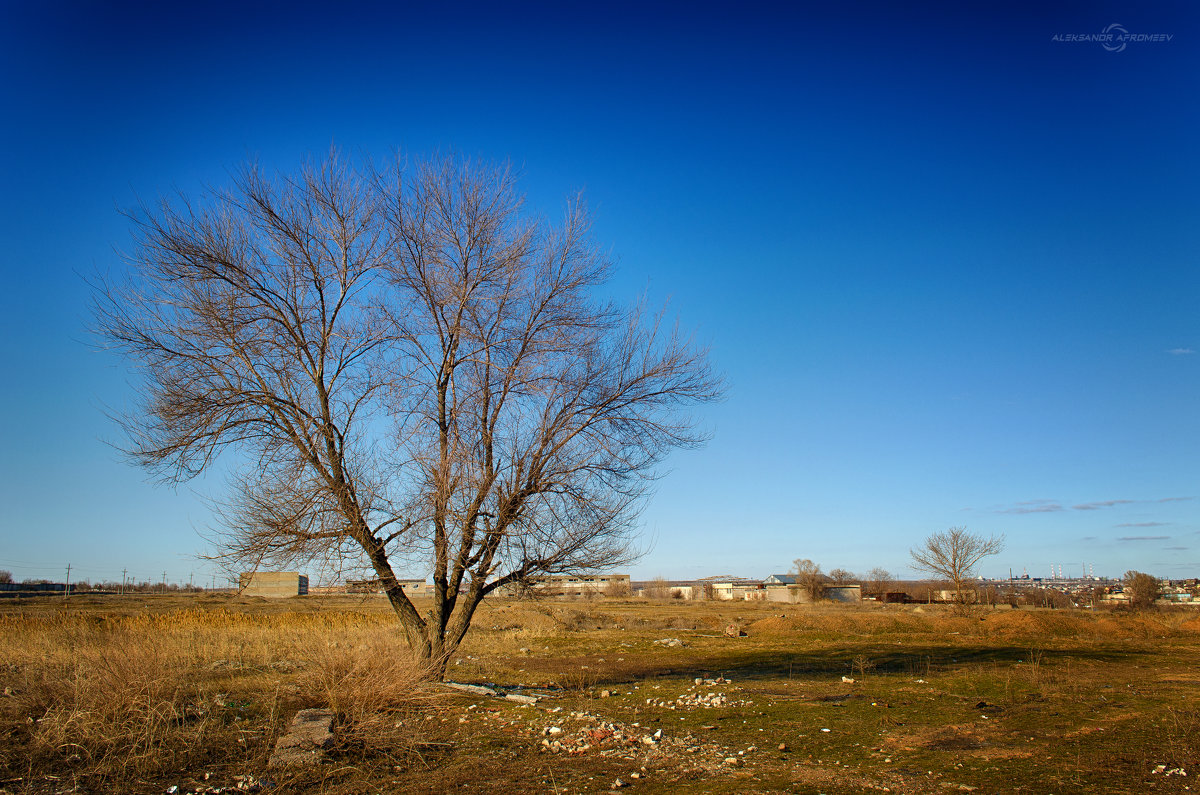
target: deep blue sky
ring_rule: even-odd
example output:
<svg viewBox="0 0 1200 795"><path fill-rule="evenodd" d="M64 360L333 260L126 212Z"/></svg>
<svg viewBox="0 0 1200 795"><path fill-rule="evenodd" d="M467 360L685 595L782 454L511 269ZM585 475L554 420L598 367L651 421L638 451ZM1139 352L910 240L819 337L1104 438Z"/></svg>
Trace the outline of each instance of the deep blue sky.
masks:
<svg viewBox="0 0 1200 795"><path fill-rule="evenodd" d="M557 4L434 9L290 4L10 3L0 10L1 265L4 271L0 567L21 576L59 577L68 562L85 578L204 578L205 567L193 559L210 516L189 489L153 487L104 442L118 437L101 410L130 400L122 363L89 346L88 275L115 268L129 232L117 209L176 189L193 193L250 156L282 169L335 144L352 153L449 150L517 163L533 206L554 211L571 192L583 188L596 215L596 236L620 258L614 293L663 300L707 342L730 383L728 399L703 415L715 438L704 450L676 455L644 515L649 552L634 576L769 575L800 557L861 572L877 564L907 575L908 549L930 532L955 525L1008 536L1008 549L983 567L986 575L1045 574L1051 564L1115 576L1133 567L1175 577L1200 575L1200 10L1192 3L1009 3L758 5ZM1131 33L1170 33L1170 42L1132 42L1120 53L1093 42L1053 41L1055 34L1097 33L1115 22Z"/></svg>

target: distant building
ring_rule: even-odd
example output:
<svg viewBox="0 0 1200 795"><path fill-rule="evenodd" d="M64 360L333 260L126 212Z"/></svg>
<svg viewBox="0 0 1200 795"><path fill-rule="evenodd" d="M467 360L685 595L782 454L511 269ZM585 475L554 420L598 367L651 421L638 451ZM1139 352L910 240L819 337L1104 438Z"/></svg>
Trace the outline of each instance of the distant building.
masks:
<svg viewBox="0 0 1200 795"><path fill-rule="evenodd" d="M239 585L242 595L249 596L258 596L270 598L283 598L307 595L308 591L308 577L295 572L251 572L240 575Z"/></svg>
<svg viewBox="0 0 1200 795"><path fill-rule="evenodd" d="M532 578L525 589L510 584L497 589L494 595L511 597L521 595L523 589L540 596L570 596L579 597L588 595L629 596L631 592L631 582L629 574L619 574L606 573L591 575L548 575Z"/></svg>
<svg viewBox="0 0 1200 795"><path fill-rule="evenodd" d="M1195 600L1192 593L1185 591L1168 591L1161 594L1160 601L1167 603L1191 603Z"/></svg>
<svg viewBox="0 0 1200 795"><path fill-rule="evenodd" d="M823 598L832 601L850 603L857 603L862 601L861 588L860 584L842 584L838 585L827 585L824 590Z"/></svg>
<svg viewBox="0 0 1200 795"><path fill-rule="evenodd" d="M763 580L764 585L792 585L796 584L796 575L786 574L772 574Z"/></svg>
<svg viewBox="0 0 1200 795"><path fill-rule="evenodd" d="M767 596L767 591L762 581L746 578L726 578L718 579L714 578L706 584L713 600L736 601L745 600L750 601L765 600Z"/></svg>
<svg viewBox="0 0 1200 795"><path fill-rule="evenodd" d="M942 589L933 592L933 600L938 602L951 603L956 601L957 597L956 592L952 589ZM962 600L966 603L975 603L979 601L979 593L973 589L968 588L964 588L961 593Z"/></svg>
<svg viewBox="0 0 1200 795"><path fill-rule="evenodd" d="M345 589L346 593L383 593L383 587L379 579L365 579L363 580L347 580ZM397 579L398 583L407 596L424 596L432 593L432 586L423 579Z"/></svg>
<svg viewBox="0 0 1200 795"><path fill-rule="evenodd" d="M688 580L674 580L657 579L646 581L631 581L630 586L632 596L643 598L693 600L705 598L704 588L696 585L694 581Z"/></svg>
<svg viewBox="0 0 1200 795"><path fill-rule="evenodd" d="M792 584L788 585L778 585L766 588L766 599L770 601L794 604L804 604L812 602L808 589L801 585ZM862 602L861 586L857 584L851 585L840 585L826 584L823 589L820 599L837 602L852 603Z"/></svg>

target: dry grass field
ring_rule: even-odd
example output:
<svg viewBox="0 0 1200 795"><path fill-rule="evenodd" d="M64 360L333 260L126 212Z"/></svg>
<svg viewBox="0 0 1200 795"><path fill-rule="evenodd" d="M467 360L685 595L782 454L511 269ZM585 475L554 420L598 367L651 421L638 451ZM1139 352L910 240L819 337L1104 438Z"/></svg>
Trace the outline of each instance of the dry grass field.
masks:
<svg viewBox="0 0 1200 795"><path fill-rule="evenodd" d="M1200 768L1200 620L1195 613L1093 614L1083 612L986 610L964 618L927 607L814 607L770 604L613 601L485 604L465 644L450 662L449 678L543 696L534 706L425 684L381 598L313 597L272 602L225 596L51 598L0 602L0 726L0 791L11 793L384 792L609 792L646 792L953 793L1184 792L1196 790ZM336 743L325 764L309 769L269 769L266 762L275 741L298 708L328 706L336 712ZM722 633L733 622L746 637Z"/></svg>

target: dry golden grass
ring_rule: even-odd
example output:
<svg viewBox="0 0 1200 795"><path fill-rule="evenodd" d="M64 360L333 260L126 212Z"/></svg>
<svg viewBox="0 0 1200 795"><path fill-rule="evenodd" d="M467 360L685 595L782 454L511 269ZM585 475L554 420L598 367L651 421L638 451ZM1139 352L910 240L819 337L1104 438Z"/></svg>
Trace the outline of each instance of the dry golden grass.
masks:
<svg viewBox="0 0 1200 795"><path fill-rule="evenodd" d="M0 671L5 697L0 700L0 720L25 741L21 758L3 759L11 779L47 768L70 771L75 778L113 782L174 767L185 767L222 747L232 746L244 760L261 758L289 715L302 706L331 706L350 726L363 727L393 711L434 697L420 686L424 671L409 652L393 620L385 615L288 613L259 614L223 609L189 609L138 615L110 615L70 611L0 615L0 636L6 640L6 664Z"/></svg>
<svg viewBox="0 0 1200 795"><path fill-rule="evenodd" d="M153 793L179 783L181 792L203 791L211 779L229 785L237 774L271 775L279 792L547 791L571 780L565 791L590 790L628 772L624 757L550 756L540 746L544 724L576 709L719 743L730 753L777 738L796 748L789 754L758 755L745 767L694 771L692 754L666 759L640 792L742 792L752 765L758 791L791 791L802 781L834 794L884 786L903 792L943 791L928 772L1000 792L1009 780L1045 782L1027 791L1083 791L1099 782L1120 781L1111 791L1136 791L1168 780L1150 772L1156 764L1191 765L1197 757L1196 616L1184 610L1137 614L995 609L961 616L938 608L618 600L485 603L448 672L451 679L543 686L551 696L539 707L470 697L427 686L384 599L329 597L274 601L208 598L34 600L23 605L0 604L0 634L6 645L0 668L0 786L15 794L69 791ZM320 770L282 773L265 769L272 744L298 708L331 707L338 715L338 745ZM745 706L693 714L650 707L644 696L683 692L696 678L720 673L732 678ZM749 637L729 638L721 631L731 623L746 629ZM665 636L683 639L682 648L654 643ZM1071 779L1052 779L1069 767Z"/></svg>

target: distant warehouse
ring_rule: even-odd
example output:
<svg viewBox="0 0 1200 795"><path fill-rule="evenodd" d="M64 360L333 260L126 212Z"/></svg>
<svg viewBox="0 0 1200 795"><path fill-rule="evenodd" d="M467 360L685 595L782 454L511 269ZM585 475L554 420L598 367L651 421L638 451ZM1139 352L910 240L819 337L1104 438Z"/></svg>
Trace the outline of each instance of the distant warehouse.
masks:
<svg viewBox="0 0 1200 795"><path fill-rule="evenodd" d="M595 596L626 597L630 595L630 575L624 574L605 573L592 575L545 575L532 578L528 583L521 585L511 583L496 589L495 595L499 597L517 597L525 595L571 597Z"/></svg>
<svg viewBox="0 0 1200 795"><path fill-rule="evenodd" d="M239 587L243 595L273 598L282 598L307 595L308 591L308 577L295 572L251 572L242 574L239 579Z"/></svg>

